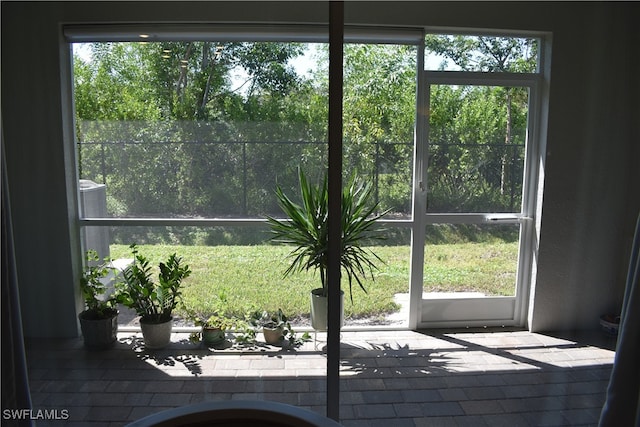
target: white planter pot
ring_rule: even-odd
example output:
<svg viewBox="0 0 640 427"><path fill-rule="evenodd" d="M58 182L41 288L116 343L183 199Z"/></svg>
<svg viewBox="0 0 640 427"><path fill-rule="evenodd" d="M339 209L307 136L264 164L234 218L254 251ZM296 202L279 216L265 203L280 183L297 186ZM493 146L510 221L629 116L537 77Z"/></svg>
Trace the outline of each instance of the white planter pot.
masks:
<svg viewBox="0 0 640 427"><path fill-rule="evenodd" d="M326 331L328 327L328 306L327 297L322 295L322 288L318 289L311 290L311 321L313 329L317 331ZM340 326L344 326L344 292L340 291Z"/></svg>
<svg viewBox="0 0 640 427"><path fill-rule="evenodd" d="M143 336L145 347L149 349L158 349L166 346L170 343L172 330L173 318L168 321L163 323L147 323L142 320L141 319L140 324Z"/></svg>

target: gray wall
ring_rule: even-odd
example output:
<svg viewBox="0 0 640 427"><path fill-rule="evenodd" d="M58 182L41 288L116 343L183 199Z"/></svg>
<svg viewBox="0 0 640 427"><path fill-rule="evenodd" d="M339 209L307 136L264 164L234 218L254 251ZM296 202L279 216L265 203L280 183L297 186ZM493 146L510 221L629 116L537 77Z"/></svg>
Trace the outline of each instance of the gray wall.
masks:
<svg viewBox="0 0 640 427"><path fill-rule="evenodd" d="M544 202L538 230L538 265L529 317L532 331L597 327L597 319L600 313L619 308L633 227L640 206L639 143L638 124L640 120L637 53L640 37L632 26L640 20L639 4L627 3L427 2L355 2L346 4L346 23L482 28L546 31L553 34ZM326 22L329 7L323 2L248 3L184 2L113 2L24 3L6 2L2 4L2 120L9 176L24 327L26 336L77 336L76 312L82 307L76 286L81 258L77 222L76 189L71 128L65 108L69 104L69 77L61 74L61 60L68 61L67 52L60 48L61 24L109 22L222 22Z"/></svg>

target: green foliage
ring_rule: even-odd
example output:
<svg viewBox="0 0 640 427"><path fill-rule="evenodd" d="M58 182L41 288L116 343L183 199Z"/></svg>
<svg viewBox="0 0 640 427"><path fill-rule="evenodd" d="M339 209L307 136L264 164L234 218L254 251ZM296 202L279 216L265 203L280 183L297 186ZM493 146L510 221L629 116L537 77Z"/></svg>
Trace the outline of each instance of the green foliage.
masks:
<svg viewBox="0 0 640 427"><path fill-rule="evenodd" d="M481 36L453 35L444 35L428 34L425 39L426 49L434 52L454 62L461 70L468 71L501 72L535 72L537 63L537 53L538 47L536 39L528 38Z"/></svg>
<svg viewBox="0 0 640 427"><path fill-rule="evenodd" d="M123 270L123 282L118 283L117 296L117 301L127 307L134 309L144 322L151 323L162 323L170 320L172 312L176 307L181 297L180 287L183 280L192 273L188 265L181 265L182 259L173 252L166 261L159 264L158 284L154 283L151 277L151 269L148 258L138 252L137 244L131 244L130 248L134 257L134 263Z"/></svg>
<svg viewBox="0 0 640 427"><path fill-rule="evenodd" d="M430 115L429 212L470 212L487 211L494 212L519 211L521 201L523 168L528 109L528 91L522 88L467 86L431 86ZM425 40L427 49L454 63L460 70L492 72L535 72L537 61L537 42L533 39L507 37L428 35Z"/></svg>
<svg viewBox="0 0 640 427"><path fill-rule="evenodd" d="M282 327L286 327L289 322L288 318L280 308L277 311L273 312L266 311L266 310L261 313L257 311L253 313L251 317L252 321L251 323L255 326L264 327L272 329L276 329Z"/></svg>
<svg viewBox="0 0 640 427"><path fill-rule="evenodd" d="M416 87L416 48L412 46L350 44L345 46L343 107L344 159L345 177L355 173L373 181L376 201L380 202L394 211L406 214L410 212L413 144L415 123Z"/></svg>
<svg viewBox="0 0 640 427"><path fill-rule="evenodd" d="M317 92L299 79L289 61L302 52L302 45L293 43L251 43L164 42L160 43L92 43L92 60L85 62L77 56L74 63L77 123L81 177L108 184L109 215L165 216L178 215L199 216L256 215L275 207L274 198L266 199L264 190L275 186L278 168L272 169L265 180L268 159L280 158L291 142L324 141L326 120L314 121L307 111L310 105L317 105ZM316 149L301 146L296 149L311 162L317 162ZM271 146L255 145L254 141L283 141L282 150L273 150ZM246 72L246 81L240 85L232 77L239 70ZM256 147L247 164L247 142Z"/></svg>
<svg viewBox="0 0 640 427"><path fill-rule="evenodd" d="M206 309L201 308L197 309L184 304L184 309L186 319L192 321L195 326L218 328L224 330L232 328L235 324L234 315L229 308L229 301L227 295L224 291L220 291L213 300L208 300Z"/></svg>
<svg viewBox="0 0 640 427"><path fill-rule="evenodd" d="M256 333L256 328L263 328L281 331L280 341L286 341L291 346L297 346L310 339L310 335L305 332L299 339L291 325L288 318L280 308L278 310L273 312L266 311L254 311L247 316L248 324L253 327L253 333L243 334L241 338L241 342L250 342L249 336L255 339Z"/></svg>
<svg viewBox="0 0 640 427"><path fill-rule="evenodd" d="M75 58L74 71L80 177L107 184L108 216L217 217L262 217L280 212L272 188L279 186L287 194L297 188L296 168L301 165L311 177L320 176L326 168L327 154L328 47L288 43L157 42L153 43L92 43L92 61ZM528 91L519 88L431 86L428 199L430 212L518 211L521 201L528 104ZM355 173L372 183L374 200L398 214L410 215L416 95L416 48L412 46L349 44L345 46L344 71L344 176ZM427 48L454 62L460 70L532 72L536 67L537 45L533 39L431 35L426 38ZM196 233L182 243L259 243L250 235L216 229ZM291 62L307 49L316 49L314 73L297 76ZM175 233L147 233L148 241L173 243ZM119 229L114 236L118 242L141 241L134 234Z"/></svg>
<svg viewBox="0 0 640 427"><path fill-rule="evenodd" d="M327 294L328 236L328 186L326 175L321 186L315 186L309 183L303 171L299 168L299 185L302 205L295 203L277 186L276 193L281 208L289 220L283 220L267 217L274 235L272 239L276 242L296 246L289 256L293 259L290 265L285 271L285 277L293 272L319 270L323 292ZM381 239L380 231L375 222L388 212L377 213L378 203L371 204L372 186L358 179L354 175L341 194L341 225L342 229L341 242L340 265L347 276L351 300L353 301L352 285L354 279L361 289L367 292L360 277L366 277L368 271L373 279L373 272L376 268L375 260L380 260L376 254L362 247L362 239Z"/></svg>
<svg viewBox="0 0 640 427"><path fill-rule="evenodd" d="M205 246L141 245L139 250L146 254L154 265L176 251L189 260L193 272L182 288L182 304L176 308L177 315L186 317L185 306L207 315L216 304L219 292L226 294L228 313L237 319L244 319L247 312L277 311L280 307L294 324L307 322L309 317L309 292L317 287L318 275L301 272L282 278L282 271L287 268L286 258L293 246L264 244L249 246ZM425 288L449 292L457 289L484 292L488 295L513 295L513 288L518 248L517 231L509 233L505 229L496 235L471 227L433 225L427 231L428 245L425 249L425 266L428 270L425 279ZM408 292L409 280L410 249L406 238L404 245L377 246L369 248L383 260L375 274L375 281L367 282L367 294L359 290L352 304L345 304L345 320L384 316L397 311L399 307L394 300L395 294ZM126 258L130 253L127 245L111 245L111 257ZM343 287L348 284L343 276ZM464 278L464 283L458 282L458 278Z"/></svg>
<svg viewBox="0 0 640 427"><path fill-rule="evenodd" d="M185 306L186 319L192 322L196 326L203 328L219 329L224 332L244 325L244 322L240 321L232 315L226 313L223 307L219 307L210 314L197 313L197 312ZM190 334L189 340L193 342L199 342L202 338L202 328L201 330Z"/></svg>
<svg viewBox="0 0 640 427"><path fill-rule="evenodd" d="M100 260L96 251L91 249L86 252L84 268L80 281L80 288L86 307L86 318L93 319L101 319L110 317L117 313L115 306L115 300L113 297L105 298L103 296L106 291L106 286L102 281L113 269L109 264L110 260L106 259L100 264Z"/></svg>
<svg viewBox="0 0 640 427"><path fill-rule="evenodd" d="M518 211L520 207L528 106L527 89L515 88L461 86L432 86L430 123L429 202L429 211L434 212L471 212L486 211L493 212Z"/></svg>

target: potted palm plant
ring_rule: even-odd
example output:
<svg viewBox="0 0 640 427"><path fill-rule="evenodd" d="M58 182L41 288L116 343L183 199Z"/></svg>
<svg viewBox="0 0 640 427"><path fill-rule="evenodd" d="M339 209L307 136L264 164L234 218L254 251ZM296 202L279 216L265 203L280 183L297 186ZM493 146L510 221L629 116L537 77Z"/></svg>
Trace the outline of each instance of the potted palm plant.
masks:
<svg viewBox="0 0 640 427"><path fill-rule="evenodd" d="M275 242L291 245L295 247L289 255L292 261L284 273L285 277L294 272L313 270L318 270L320 274L321 287L311 291L311 320L313 329L322 331L327 329L327 305L328 225L328 184L326 175L321 185L315 186L310 183L301 169L298 169L301 204L295 202L285 194L279 186L275 189L279 205L287 218L283 220L272 217L267 218ZM378 212L379 204L372 201L373 186L353 175L341 193L341 222L342 226L340 262L342 270L347 275L350 298L353 302L353 281L366 293L366 289L362 280L368 273L373 280L373 272L377 269L376 261L382 261L375 253L362 246L364 239L382 239L381 230L375 222L389 211ZM341 290L341 308L344 294Z"/></svg>
<svg viewBox="0 0 640 427"><path fill-rule="evenodd" d="M117 320L118 313L113 297L106 297L106 278L113 269L105 259L102 264L95 250L88 250L86 253L84 270L80 280L80 288L85 304L85 310L78 315L85 346L89 349L103 349L111 347L116 342L118 325Z"/></svg>
<svg viewBox="0 0 640 427"><path fill-rule="evenodd" d="M140 317L140 324L146 348L152 349L165 347L170 341L172 326L172 311L177 305L181 296L180 289L183 280L192 273L188 265L182 265L182 258L174 254L170 255L167 261L159 263L158 284L151 279L151 268L148 259L139 253L136 245L132 243L130 247L135 261L123 271L123 281L118 284L117 301L127 307L135 310Z"/></svg>

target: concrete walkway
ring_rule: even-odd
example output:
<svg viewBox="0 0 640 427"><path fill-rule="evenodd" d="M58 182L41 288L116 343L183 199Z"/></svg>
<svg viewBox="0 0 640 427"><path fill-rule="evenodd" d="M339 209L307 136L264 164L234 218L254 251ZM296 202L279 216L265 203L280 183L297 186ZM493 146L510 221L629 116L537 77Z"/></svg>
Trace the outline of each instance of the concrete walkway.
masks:
<svg viewBox="0 0 640 427"><path fill-rule="evenodd" d="M458 332L364 331L342 333L340 419L345 426L380 426L391 427L414 426L595 426L603 403L613 360L615 340L597 331L579 336L568 336L502 330L494 331L483 330ZM295 405L325 414L326 360L322 341L308 342L296 349L286 349L259 344L254 347L209 349L188 342L186 334L174 334L170 348L154 351L145 351L139 333L119 333L119 341L113 350L98 352L85 351L81 340L27 340L27 353L31 391L34 409L68 410L69 420L38 421L38 425L117 426L161 410L208 400L248 399L270 400Z"/></svg>

